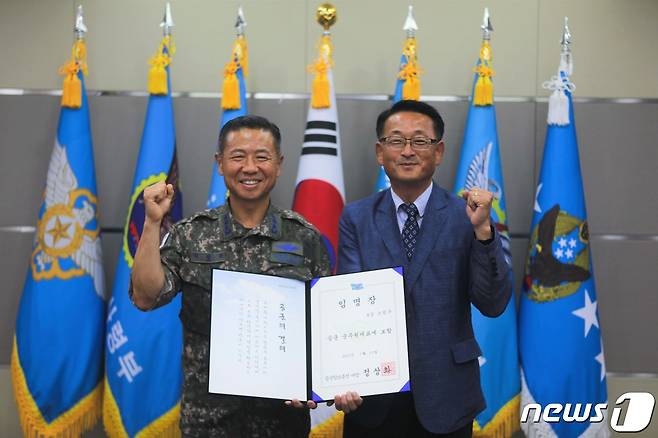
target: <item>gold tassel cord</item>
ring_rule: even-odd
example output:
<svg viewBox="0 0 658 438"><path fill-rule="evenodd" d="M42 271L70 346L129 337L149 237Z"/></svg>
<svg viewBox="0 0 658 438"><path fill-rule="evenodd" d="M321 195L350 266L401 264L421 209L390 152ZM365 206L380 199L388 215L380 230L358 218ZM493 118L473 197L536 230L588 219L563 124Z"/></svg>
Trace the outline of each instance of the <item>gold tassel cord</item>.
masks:
<svg viewBox="0 0 658 438"><path fill-rule="evenodd" d="M148 61L151 65L148 76L148 92L153 95L166 95L168 92L167 73L166 68L170 65L175 49L173 42L170 36L165 36L162 41L155 56Z"/></svg>
<svg viewBox="0 0 658 438"><path fill-rule="evenodd" d="M488 41L483 41L480 51L480 57L478 66L473 69L478 74L478 78L476 82L473 97L473 104L476 106L488 106L493 104L493 83L491 79L495 73L490 65L491 61L491 48Z"/></svg>
<svg viewBox="0 0 658 438"><path fill-rule="evenodd" d="M77 40L72 47L72 53L71 60L59 69L59 74L65 76L63 83L62 92L61 106L69 108L77 109L82 106L82 84L77 72L82 71L84 76L87 74L86 53L86 46L83 40Z"/></svg>
<svg viewBox="0 0 658 438"><path fill-rule="evenodd" d="M319 47L319 57L313 65L309 66L308 70L316 74L312 83L311 102L312 108L319 109L328 108L331 106L330 97L330 85L328 77L328 70L333 66L332 55L333 50L329 36L327 35L322 37Z"/></svg>

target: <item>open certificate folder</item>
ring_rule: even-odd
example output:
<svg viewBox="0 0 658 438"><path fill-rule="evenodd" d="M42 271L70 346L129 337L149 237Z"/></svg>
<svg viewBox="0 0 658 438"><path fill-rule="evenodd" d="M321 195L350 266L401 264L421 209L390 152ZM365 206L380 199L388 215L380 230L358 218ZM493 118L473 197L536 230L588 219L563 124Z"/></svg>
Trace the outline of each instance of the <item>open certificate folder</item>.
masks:
<svg viewBox="0 0 658 438"><path fill-rule="evenodd" d="M410 391L405 306L402 267L371 271L318 278L307 282L265 275L219 270L213 270L210 343L209 392L216 393L288 400L292 399L326 401L348 391L357 391L361 396Z"/></svg>

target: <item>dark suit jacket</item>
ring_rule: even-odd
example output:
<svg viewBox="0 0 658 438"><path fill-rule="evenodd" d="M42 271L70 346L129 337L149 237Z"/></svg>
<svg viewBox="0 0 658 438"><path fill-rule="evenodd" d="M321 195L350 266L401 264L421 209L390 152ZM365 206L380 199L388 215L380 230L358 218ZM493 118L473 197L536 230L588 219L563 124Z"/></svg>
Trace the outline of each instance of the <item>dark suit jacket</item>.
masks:
<svg viewBox="0 0 658 438"><path fill-rule="evenodd" d="M485 315L493 317L503 314L511 294L510 269L504 258L499 237L496 232L494 241L486 245L475 239L473 227L465 211L465 202L434 184L422 221L419 238L412 260L408 261L402 250L401 235L390 190L383 191L346 206L340 220L338 269L341 274L400 265L404 267L405 293L411 385L416 411L422 425L432 433L445 433L453 431L473 420L485 407L480 381L478 358L482 353L474 337L471 321L471 302ZM348 415L348 420L370 427L377 427L389 413L393 395L365 397L361 407Z"/></svg>

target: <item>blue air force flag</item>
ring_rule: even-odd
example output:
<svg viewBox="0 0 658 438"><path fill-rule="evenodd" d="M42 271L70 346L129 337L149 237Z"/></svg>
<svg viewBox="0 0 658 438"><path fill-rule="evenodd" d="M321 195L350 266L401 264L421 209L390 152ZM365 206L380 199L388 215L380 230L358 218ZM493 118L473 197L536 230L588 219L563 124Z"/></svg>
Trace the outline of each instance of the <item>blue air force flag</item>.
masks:
<svg viewBox="0 0 658 438"><path fill-rule="evenodd" d="M563 55L559 73L549 84L554 91L549 104L549 118L542 165L536 195L529 248L519 312L519 339L522 370L522 408L530 403L537 403L543 407L550 403L566 404L563 416L583 415L588 419L591 405L607 402L605 362L598 313L594 278L590 252L588 226L571 95L572 85L569 80L570 69ZM559 421L554 423L533 422L530 414L530 421L520 424L527 436L558 437L605 437L609 434L606 421L596 423ZM553 107L562 100L561 108Z"/></svg>
<svg viewBox="0 0 658 438"><path fill-rule="evenodd" d="M11 362L12 377L19 415L25 436L59 437L79 434L93 427L101 412L103 356L104 282L98 218L98 205L88 107L82 71L72 72L80 82L79 108L62 107L54 146L48 170L42 204L39 210L35 240L18 312Z"/></svg>
<svg viewBox="0 0 658 438"><path fill-rule="evenodd" d="M483 315L472 305L472 321L476 338L484 354L479 358L480 364L481 383L487 406L476 418L474 436L479 437L510 437L518 428L520 381L517 348L516 319L515 302L511 299L504 313L496 318L490 318ZM494 105L475 105L471 100L464 136L460 160L455 181L454 190L456 194L478 187L490 191L494 194L491 218L500 236L506 262L511 265L510 239L507 222L505 196Z"/></svg>
<svg viewBox="0 0 658 438"><path fill-rule="evenodd" d="M142 312L131 303L128 293L133 260L142 231L145 214L143 192L145 188L159 181L164 181L175 186L175 202L163 222L161 234L182 217L182 197L178 185L178 174L173 109L169 71L167 66L167 95L150 95L128 213L122 241L122 246L117 265L113 290L107 313L106 346L106 376L103 412L105 429L111 437L172 436L178 431L179 408L182 380L181 356L182 352L182 330L178 315L181 304L179 295L168 305L149 312ZM168 44L163 44L163 54L168 54Z"/></svg>

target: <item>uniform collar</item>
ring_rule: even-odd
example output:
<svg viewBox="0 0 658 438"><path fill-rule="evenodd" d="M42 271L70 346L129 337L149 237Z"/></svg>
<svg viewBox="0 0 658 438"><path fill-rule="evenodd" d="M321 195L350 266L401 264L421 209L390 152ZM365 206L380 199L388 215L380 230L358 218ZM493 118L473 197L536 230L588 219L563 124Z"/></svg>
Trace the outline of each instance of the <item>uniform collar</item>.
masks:
<svg viewBox="0 0 658 438"><path fill-rule="evenodd" d="M282 223L281 210L270 202L268 209L261 223L255 227L250 229L245 227L234 218L228 202L217 209L218 217L221 223L222 231L222 240L225 241L237 238L253 235L268 237L275 240L279 240L281 236L281 228Z"/></svg>

